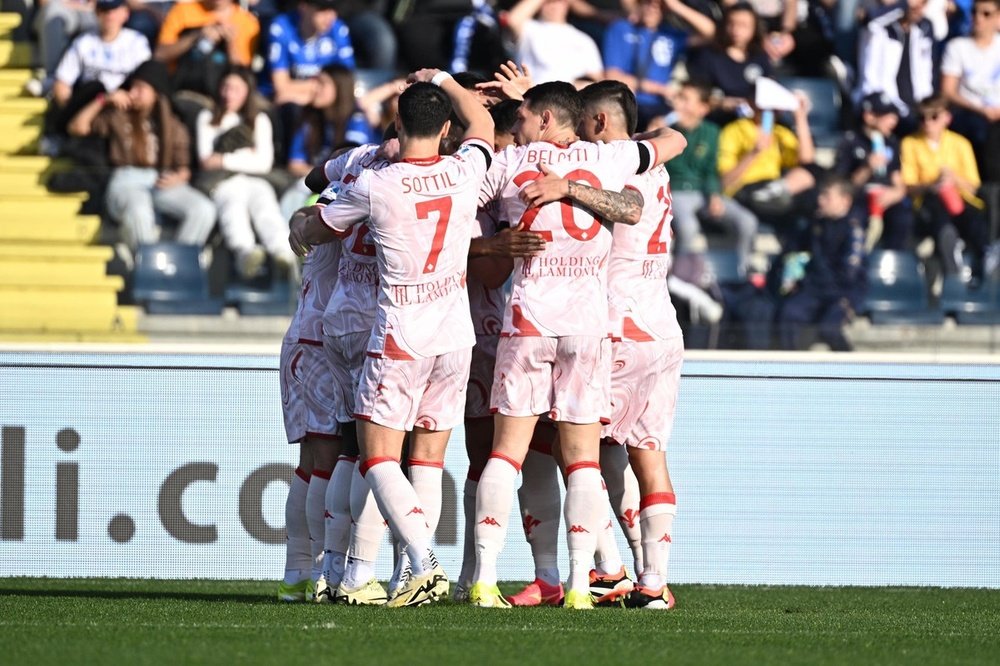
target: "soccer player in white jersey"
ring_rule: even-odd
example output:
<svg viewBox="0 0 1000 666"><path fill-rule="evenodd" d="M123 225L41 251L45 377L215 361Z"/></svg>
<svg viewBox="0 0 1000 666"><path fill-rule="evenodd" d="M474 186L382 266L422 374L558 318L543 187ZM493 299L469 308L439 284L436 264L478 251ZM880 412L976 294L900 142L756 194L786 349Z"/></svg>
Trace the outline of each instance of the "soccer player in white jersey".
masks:
<svg viewBox="0 0 1000 666"><path fill-rule="evenodd" d="M487 111L446 73L422 69L411 76L412 85L400 96L397 122L401 161L378 171L365 171L338 199L314 215L292 225L290 240L293 250L302 253L366 220L376 247L379 282L377 320L370 339L355 406L361 456L360 467L391 530L403 546L411 568L411 575L387 606L410 606L438 600L447 594L449 583L431 548L432 535L419 496L398 465L406 429L413 429L413 447L429 451L428 460L442 463L451 428L461 423L472 347L475 341L465 283L470 241L475 232L478 191L492 158L492 139L494 125ZM438 155L440 140L450 129L448 118L453 109L467 128L461 149L453 156Z"/></svg>
<svg viewBox="0 0 1000 666"><path fill-rule="evenodd" d="M665 453L674 419L684 351L682 334L667 288L666 278L670 267L671 209L669 175L663 166L628 180L628 185L642 196L641 219L633 226L615 224L608 279L610 316L613 334L612 417L602 434L613 443L624 446L638 481L640 494L639 511L643 567L639 583L626 600L627 606L651 609L671 609L676 604L666 580L676 499L667 468ZM611 142L629 138L636 125L636 108L633 93L621 82L605 81L593 84L580 92L585 106L579 134L587 140ZM536 182L529 195L534 202L574 198L568 180L548 178ZM609 218L615 221L616 211L604 210Z"/></svg>
<svg viewBox="0 0 1000 666"><path fill-rule="evenodd" d="M589 589L589 572L604 504L598 460L601 422L609 416L610 334L607 303L606 270L612 236L600 218L562 201L529 208L522 199L522 190L541 175L539 165L545 164L558 174L574 181L571 186L618 194L630 176L643 173L681 152L686 144L682 136L669 130L644 142L620 141L601 145L577 140L576 129L582 109L577 91L570 84L556 82L537 85L525 94L514 130L519 146L497 154L480 194L480 204L499 198L502 215L526 229L542 233L548 241L545 252L536 257L515 261L512 297L505 311L491 400L496 413L494 447L479 483L476 520L477 566L469 602L482 607L510 607L496 585L496 562L505 540L515 480L540 414L547 412L558 425L567 486L565 509L570 568L564 607L584 609L593 607Z"/></svg>
<svg viewBox="0 0 1000 666"><path fill-rule="evenodd" d="M287 535L285 574L278 591L278 599L285 601L301 601L311 597L315 588L322 587L320 580L323 557L325 496L339 448L339 426L333 415L334 398L329 368L322 350L321 316L335 284L340 255L340 247L330 244L309 255L303 265L302 286L297 310L283 339L280 358L280 378L284 422L288 441L300 444L300 461L291 482L285 510Z"/></svg>

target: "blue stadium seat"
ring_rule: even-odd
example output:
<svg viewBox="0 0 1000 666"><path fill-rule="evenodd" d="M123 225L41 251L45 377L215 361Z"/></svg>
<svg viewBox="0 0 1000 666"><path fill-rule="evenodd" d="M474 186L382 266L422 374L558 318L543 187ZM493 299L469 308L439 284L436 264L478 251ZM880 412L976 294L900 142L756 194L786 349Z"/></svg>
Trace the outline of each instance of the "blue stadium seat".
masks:
<svg viewBox="0 0 1000 666"><path fill-rule="evenodd" d="M778 79L782 85L792 90L800 90L807 95L811 103L811 109L808 116L814 144L821 147L834 147L839 143L843 133L841 125L841 116L842 96L836 82L827 78L786 77Z"/></svg>
<svg viewBox="0 0 1000 666"><path fill-rule="evenodd" d="M704 253L705 270L715 276L715 282L721 285L745 283L746 277L740 272L738 256L735 250L729 249L711 249Z"/></svg>
<svg viewBox="0 0 1000 666"><path fill-rule="evenodd" d="M991 325L1000 323L1000 281L990 280L985 282L977 288L971 289L957 276L948 276L944 278L941 299L941 309L947 315L953 316L958 324Z"/></svg>
<svg viewBox="0 0 1000 666"><path fill-rule="evenodd" d="M248 280L235 280L225 289L225 298L226 302L237 307L241 315L256 316L287 316L295 313L297 294L292 288L291 279L286 275L274 269L273 262L269 261L267 269L258 277Z"/></svg>
<svg viewBox="0 0 1000 666"><path fill-rule="evenodd" d="M930 307L928 291L923 269L916 256L911 252L876 250L870 255L868 273L868 291L861 314L867 315L873 324L906 324L929 325L942 324L944 317L943 311Z"/></svg>
<svg viewBox="0 0 1000 666"><path fill-rule="evenodd" d="M372 89L378 86L388 82L398 77L397 73L393 70L389 69L358 69L354 71L355 81L355 97L361 97Z"/></svg>
<svg viewBox="0 0 1000 666"><path fill-rule="evenodd" d="M221 299L210 298L207 275L199 263L200 247L167 242L139 246L135 254L135 263L132 278L132 297L135 302L143 305L147 312L154 314L192 314L219 315L224 307Z"/></svg>

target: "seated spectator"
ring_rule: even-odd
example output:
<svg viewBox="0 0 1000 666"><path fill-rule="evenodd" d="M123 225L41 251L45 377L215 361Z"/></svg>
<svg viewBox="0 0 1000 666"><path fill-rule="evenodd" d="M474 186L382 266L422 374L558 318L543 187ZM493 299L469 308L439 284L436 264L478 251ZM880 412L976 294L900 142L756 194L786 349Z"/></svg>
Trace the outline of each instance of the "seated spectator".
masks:
<svg viewBox="0 0 1000 666"><path fill-rule="evenodd" d="M517 43L517 61L529 70L535 83L558 81L574 82L583 79L602 80L604 68L599 50L594 40L568 22L569 0L521 0L506 13L506 24Z"/></svg>
<svg viewBox="0 0 1000 666"><path fill-rule="evenodd" d="M164 20L155 54L156 59L166 62L173 74L174 89L189 90L210 96L214 95L223 74L230 65L249 67L257 47L259 28L257 19L233 0L192 0L174 5Z"/></svg>
<svg viewBox="0 0 1000 666"><path fill-rule="evenodd" d="M1000 34L1000 0L976 0L973 9L973 24L971 37L956 37L946 45L941 68L941 93L956 107L954 129L970 140L977 153L977 159L984 182L1000 182L1000 74Z"/></svg>
<svg viewBox="0 0 1000 666"><path fill-rule="evenodd" d="M252 278L259 272L268 254L281 266L290 270L296 260L287 243L288 229L287 219L280 211L276 194L269 182L262 177L272 169L274 163L272 126L269 118L261 109L262 101L255 89L253 72L244 68L234 68L224 76L215 100L214 108L203 110L197 119L197 151L202 171L195 183L211 197L217 211L220 228L225 244L234 254L239 272L243 278Z"/></svg>
<svg viewBox="0 0 1000 666"><path fill-rule="evenodd" d="M895 7L871 20L865 27L861 35L858 63L859 76L857 99L875 92L885 93L899 109L901 133L907 133L915 126L914 117L917 103L934 93L934 42L932 25L922 16L926 0L909 0L908 5ZM895 0L886 0L883 4L894 4Z"/></svg>
<svg viewBox="0 0 1000 666"><path fill-rule="evenodd" d="M315 95L316 80L323 67L338 64L354 70L355 64L349 31L345 23L339 19L334 0L301 0L294 11L280 15L272 22L268 33L267 62L271 84L261 86L263 94L271 97L273 91L273 101L279 105L288 103L302 106L310 103Z"/></svg>
<svg viewBox="0 0 1000 666"><path fill-rule="evenodd" d="M355 57L358 68L392 70L397 67L397 54L398 48L396 36L391 25L387 20L388 9L386 0L338 0L338 12L349 28L355 53Z"/></svg>
<svg viewBox="0 0 1000 666"><path fill-rule="evenodd" d="M675 98L676 123L672 127L686 138L688 147L683 153L668 163L671 184L673 219L672 224L679 253L691 253L693 240L701 230L699 217L721 224L736 235L736 246L741 271L745 271L759 222L754 214L730 198L722 195L718 169L719 127L705 119L710 109L709 100L710 91L704 86L689 82L682 85Z"/></svg>
<svg viewBox="0 0 1000 666"><path fill-rule="evenodd" d="M769 33L765 41L765 49L781 71L795 76L822 77L827 75L835 49L834 15L838 0L808 0L804 2L786 0L778 31ZM836 62L843 71L833 70L846 80L847 73L841 61ZM783 53L791 43L791 50Z"/></svg>
<svg viewBox="0 0 1000 666"><path fill-rule="evenodd" d="M863 302L867 287L867 258L865 250L863 212L853 205L853 188L848 180L835 176L821 186L818 198L818 209L812 225L810 254L803 277L785 299L780 308L777 321L782 348L786 350L809 349L802 338L803 327L817 325L820 339L828 345L832 351L852 351L852 345L844 335L843 328Z"/></svg>
<svg viewBox="0 0 1000 666"><path fill-rule="evenodd" d="M128 75L152 56L147 39L134 30L124 27L129 17L129 10L124 0L98 0L96 6L97 30L83 33L72 42L55 71L55 79L52 90L53 114L53 130L58 134L63 134L68 123L76 113L89 103L100 93L110 93L118 90Z"/></svg>
<svg viewBox="0 0 1000 666"><path fill-rule="evenodd" d="M867 191L869 210L868 241L865 245L870 248L880 238L879 246L888 250L910 249L914 225L912 204L901 174L899 141L892 135L898 121L898 110L889 98L881 93L872 93L863 99L861 105L861 128L856 132L848 132L840 143L833 170L840 176L849 179L857 189Z"/></svg>
<svg viewBox="0 0 1000 666"><path fill-rule="evenodd" d="M653 117L667 113L670 109L671 91L669 87L675 65L685 52L689 39L689 32L664 24L664 9L689 25L698 37L708 41L715 36L715 22L679 0L640 0L630 19L622 19L611 24L605 33L603 47L605 78L622 81L635 92L638 105L638 128L644 131Z"/></svg>
<svg viewBox="0 0 1000 666"><path fill-rule="evenodd" d="M761 76L771 76L772 66L767 54L763 50L758 17L752 5L744 1L725 7L722 28L716 34L716 40L714 44L691 53L687 63L688 75L690 79L702 82L720 91L722 97L718 104L719 110L710 117L715 122L724 124L738 117L746 117L752 114L749 103L753 95L756 81Z"/></svg>
<svg viewBox="0 0 1000 666"><path fill-rule="evenodd" d="M130 11L130 16L126 26L142 34L147 40L152 49L156 46L163 20L170 8L175 4L173 0L131 0L128 4Z"/></svg>
<svg viewBox="0 0 1000 666"><path fill-rule="evenodd" d="M38 39L38 61L44 72L41 78L32 78L25 84L25 91L32 96L39 97L47 96L51 91L55 71L63 55L74 36L82 32L97 29L97 22L94 10L95 4L94 0L46 0L41 2L35 15L34 26Z"/></svg>
<svg viewBox="0 0 1000 666"><path fill-rule="evenodd" d="M106 205L109 216L120 224L123 243L134 250L138 245L157 242L161 235L156 215L165 214L181 222L175 238L180 243L203 246L215 224L215 208L206 196L190 185L190 141L188 131L170 108L168 73L162 63L150 60L142 64L129 77L120 89L108 95L100 95L77 114L69 124L69 133L74 136L96 135L108 139L109 160L113 168L106 195Z"/></svg>
<svg viewBox="0 0 1000 666"><path fill-rule="evenodd" d="M903 138L901 150L901 176L913 200L918 223L925 234L933 238L944 274L957 274L978 280L982 277L988 230L984 214L985 203L976 196L981 183L972 147L967 139L948 129L951 119L946 100L940 96L933 96L920 103L921 128L916 134ZM967 245L972 254L971 272L965 271L963 251Z"/></svg>
<svg viewBox="0 0 1000 666"><path fill-rule="evenodd" d="M773 112L756 109L754 117L737 120L725 126L720 134L718 166L724 193L748 208L762 221L786 227L778 232L787 251L800 245L795 215L808 207L806 200L815 184L813 172L814 147L808 122L808 99L799 92L800 105L794 114L794 131L773 122Z"/></svg>

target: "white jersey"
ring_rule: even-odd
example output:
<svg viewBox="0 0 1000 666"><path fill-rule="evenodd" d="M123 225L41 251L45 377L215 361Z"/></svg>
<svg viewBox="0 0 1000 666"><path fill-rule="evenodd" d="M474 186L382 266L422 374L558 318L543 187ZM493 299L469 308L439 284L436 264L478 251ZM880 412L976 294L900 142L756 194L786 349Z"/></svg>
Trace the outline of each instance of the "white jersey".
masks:
<svg viewBox="0 0 1000 666"><path fill-rule="evenodd" d="M471 347L475 342L466 287L467 256L471 239L476 233L477 193L491 161L492 146L478 139L469 139L455 155L397 162L380 170L365 170L349 188L321 212L322 219L342 238L352 227L370 218L369 227L375 245L379 277L378 311L368 349L369 355L404 360L428 358Z"/></svg>
<svg viewBox="0 0 1000 666"><path fill-rule="evenodd" d="M546 164L558 175L601 189L621 191L629 178L652 165L656 149L647 142L619 141L601 144L579 141L568 145L538 142L519 147L510 147L497 155L484 183L480 198L481 206L493 199L499 200L499 219L543 235L547 241L545 250L535 257L514 259L512 294L505 311L502 336L606 336L610 334L607 303L607 265L613 236L602 219L566 199L528 210L517 194L539 175L537 164Z"/></svg>
<svg viewBox="0 0 1000 666"><path fill-rule="evenodd" d="M633 226L618 224L614 227L608 278L609 296L609 312L613 338L640 342L669 339L683 336L667 288L667 276L670 266L672 212L669 175L663 165L629 180L628 186L640 192L645 201L639 223Z"/></svg>
<svg viewBox="0 0 1000 666"><path fill-rule="evenodd" d="M322 315L330 299L331 294L337 282L337 272L341 259L340 243L334 242L315 247L304 260L302 270L302 284L296 312L286 336L292 341L313 344L322 344Z"/></svg>
<svg viewBox="0 0 1000 666"><path fill-rule="evenodd" d="M351 228L349 235L334 243L341 246L341 255L336 284L322 317L322 330L326 335L338 337L354 333L371 331L375 321L378 287L378 275L375 246L370 236L368 224L364 222ZM392 163L379 154L379 145L364 145L347 152L326 164L323 169L332 184L321 194L320 201L333 201L346 189L351 187L365 169L380 169Z"/></svg>
<svg viewBox="0 0 1000 666"><path fill-rule="evenodd" d="M117 37L111 42L104 42L96 32L86 32L75 38L63 55L54 73L54 79L72 87L76 82L100 81L109 93L118 90L129 74L141 64L152 57L148 40L140 33L129 28L123 28Z"/></svg>
<svg viewBox="0 0 1000 666"><path fill-rule="evenodd" d="M468 284L470 307L474 330L476 336L500 335L503 318L505 299L502 288L490 288L470 277ZM495 235L499 230L499 224L496 215L496 202L492 202L477 212L477 221L479 225L477 237L489 238Z"/></svg>

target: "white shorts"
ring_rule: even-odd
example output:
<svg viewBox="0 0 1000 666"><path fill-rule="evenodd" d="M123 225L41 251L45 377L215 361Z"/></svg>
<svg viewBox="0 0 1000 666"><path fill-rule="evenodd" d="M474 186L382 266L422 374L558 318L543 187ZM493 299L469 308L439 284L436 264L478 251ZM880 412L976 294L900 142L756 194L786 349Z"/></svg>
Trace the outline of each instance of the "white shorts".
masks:
<svg viewBox="0 0 1000 666"><path fill-rule="evenodd" d="M370 336L370 332L357 332L341 336L324 336L324 350L330 368L334 399L336 420L341 423L354 421L355 405L355 398L366 356L366 349Z"/></svg>
<svg viewBox="0 0 1000 666"><path fill-rule="evenodd" d="M674 419L684 353L683 339L679 337L670 340L646 342L618 341L613 343L611 384L612 398L612 422L604 427L602 435L627 446L658 451L666 451Z"/></svg>
<svg viewBox="0 0 1000 666"><path fill-rule="evenodd" d="M504 337L499 341L491 400L492 411L509 416L526 416L548 414L552 420L580 424L607 422L610 415L610 373L611 361L610 340L604 337L568 336L559 338L543 337Z"/></svg>
<svg viewBox="0 0 1000 666"><path fill-rule="evenodd" d="M466 419L491 417L490 400L495 367L499 335L477 335L476 344L472 351L470 372L465 407L465 415Z"/></svg>
<svg viewBox="0 0 1000 666"><path fill-rule="evenodd" d="M398 360L372 356L366 357L356 398L356 418L399 430L411 430L414 426L436 431L449 430L462 424L471 357L471 347L426 359Z"/></svg>
<svg viewBox="0 0 1000 666"><path fill-rule="evenodd" d="M280 378L284 425L288 442L297 444L307 437L321 439L339 439L339 426L334 414L334 399L330 369L322 349L319 345L297 342L283 341L280 358Z"/></svg>

